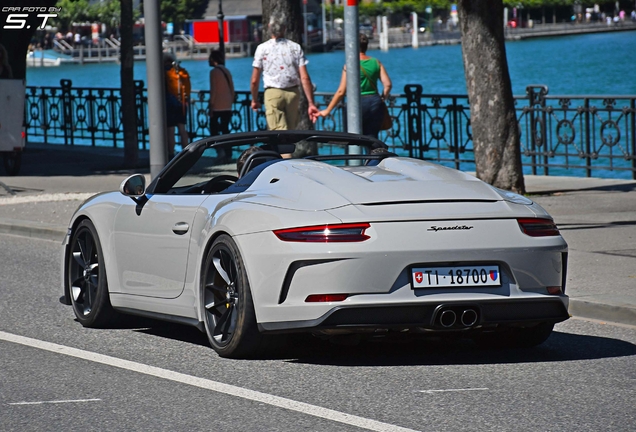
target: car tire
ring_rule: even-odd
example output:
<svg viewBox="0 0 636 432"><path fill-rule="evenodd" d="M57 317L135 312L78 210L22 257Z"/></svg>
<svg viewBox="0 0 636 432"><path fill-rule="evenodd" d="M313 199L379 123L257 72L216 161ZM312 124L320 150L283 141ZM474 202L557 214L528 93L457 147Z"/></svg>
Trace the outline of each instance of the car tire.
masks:
<svg viewBox="0 0 636 432"><path fill-rule="evenodd" d="M230 236L223 234L215 240L206 257L202 273L200 302L201 306L201 312L209 342L212 347L221 357L232 358L247 358L260 354L266 338L258 331L253 301L245 267L237 246Z"/></svg>
<svg viewBox="0 0 636 432"><path fill-rule="evenodd" d="M67 261L67 280L71 303L77 320L85 327L97 328L106 326L113 323L116 314L110 302L103 254L100 241L93 223L86 218L77 227L72 236Z"/></svg>
<svg viewBox="0 0 636 432"><path fill-rule="evenodd" d="M487 348L528 348L537 346L543 343L549 338L553 331L554 323L541 323L537 325L529 327L515 327L500 331L489 332L478 335L475 340L479 346Z"/></svg>
<svg viewBox="0 0 636 432"><path fill-rule="evenodd" d="M4 167L6 172L8 176L15 176L19 173L21 166L22 153L14 151L12 152L5 152L3 155Z"/></svg>

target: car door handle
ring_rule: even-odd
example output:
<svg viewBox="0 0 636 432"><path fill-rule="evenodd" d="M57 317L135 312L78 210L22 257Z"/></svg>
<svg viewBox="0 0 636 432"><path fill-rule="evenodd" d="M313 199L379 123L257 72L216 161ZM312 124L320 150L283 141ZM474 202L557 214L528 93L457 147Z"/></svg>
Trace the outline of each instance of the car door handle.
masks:
<svg viewBox="0 0 636 432"><path fill-rule="evenodd" d="M189 229L189 225L185 222L178 222L173 226L172 230L175 234L179 235L183 235L187 233Z"/></svg>

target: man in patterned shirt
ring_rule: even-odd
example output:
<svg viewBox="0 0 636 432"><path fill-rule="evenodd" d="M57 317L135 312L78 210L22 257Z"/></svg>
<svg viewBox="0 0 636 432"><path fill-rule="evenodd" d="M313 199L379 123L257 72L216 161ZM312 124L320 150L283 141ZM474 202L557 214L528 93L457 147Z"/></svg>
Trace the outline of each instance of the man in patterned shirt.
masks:
<svg viewBox="0 0 636 432"><path fill-rule="evenodd" d="M292 130L297 128L300 114L299 109L300 85L307 98L309 106L308 114L311 121L315 123L319 112L313 101L313 87L306 66L308 62L299 44L284 38L285 30L285 16L271 17L269 25L271 39L259 45L256 50L253 65L253 72L250 86L252 98L251 106L253 110L258 110L261 106L258 100L258 93L260 78L262 73L265 90L264 99L268 129L273 130Z"/></svg>

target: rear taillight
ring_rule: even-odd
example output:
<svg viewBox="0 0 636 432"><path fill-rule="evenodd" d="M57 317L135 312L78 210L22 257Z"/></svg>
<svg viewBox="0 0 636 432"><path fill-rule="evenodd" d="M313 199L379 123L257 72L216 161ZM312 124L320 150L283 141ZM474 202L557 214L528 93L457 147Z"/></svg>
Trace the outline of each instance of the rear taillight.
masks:
<svg viewBox="0 0 636 432"><path fill-rule="evenodd" d="M532 218L524 218L520 219L516 219L523 233L529 236L535 237L552 236L556 236L560 235L559 231L556 225L553 220L548 219Z"/></svg>
<svg viewBox="0 0 636 432"><path fill-rule="evenodd" d="M275 230L274 233L280 240L291 242L361 242L370 238L364 231L370 227L370 223L354 223L352 224L324 225L317 226L303 227Z"/></svg>
<svg viewBox="0 0 636 432"><path fill-rule="evenodd" d="M317 294L313 295L309 295L304 302L338 302L343 301L349 296L346 294Z"/></svg>

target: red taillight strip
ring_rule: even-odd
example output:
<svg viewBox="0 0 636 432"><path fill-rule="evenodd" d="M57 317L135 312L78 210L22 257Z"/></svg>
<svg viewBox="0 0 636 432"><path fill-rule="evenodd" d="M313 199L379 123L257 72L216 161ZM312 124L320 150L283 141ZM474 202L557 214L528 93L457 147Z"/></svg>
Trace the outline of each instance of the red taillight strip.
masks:
<svg viewBox="0 0 636 432"><path fill-rule="evenodd" d="M370 238L364 231L370 227L370 223L353 223L349 224L324 225L284 229L272 231L280 240L292 242L359 242L364 241Z"/></svg>
<svg viewBox="0 0 636 432"><path fill-rule="evenodd" d="M305 302L337 302L344 301L348 296L348 294L313 294L315 295L310 295L306 298Z"/></svg>
<svg viewBox="0 0 636 432"><path fill-rule="evenodd" d="M535 237L552 236L556 236L561 235L556 225L553 220L548 219L534 218L522 218L517 220L519 226L523 233L529 236Z"/></svg>

